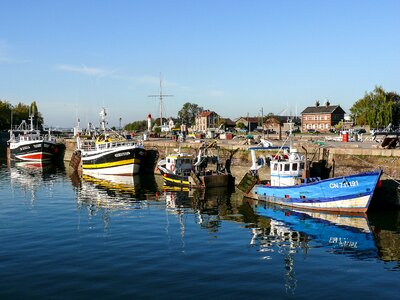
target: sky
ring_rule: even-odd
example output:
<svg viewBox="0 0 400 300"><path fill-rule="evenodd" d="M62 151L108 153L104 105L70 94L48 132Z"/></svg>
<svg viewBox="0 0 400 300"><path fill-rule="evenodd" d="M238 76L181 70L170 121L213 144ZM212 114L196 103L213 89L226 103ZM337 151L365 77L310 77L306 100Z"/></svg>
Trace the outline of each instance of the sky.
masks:
<svg viewBox="0 0 400 300"><path fill-rule="evenodd" d="M385 90L400 93L400 1L344 0L327 1L253 0L112 0L41 0L19 1L0 0L0 100L14 104L36 102L47 126L54 128L74 127L79 117L83 128L88 121L98 125L100 108L107 107L109 124L115 126L141 120L145 120L149 113L154 117L160 117L160 99L149 95L160 95L160 77L162 81L162 92L172 96L163 98L163 116L175 117L185 102L189 102L214 111L222 117L234 119L243 116L259 116L271 113L285 115L298 115L308 106L329 100L332 105L340 105L348 114L350 106L378 85Z"/></svg>

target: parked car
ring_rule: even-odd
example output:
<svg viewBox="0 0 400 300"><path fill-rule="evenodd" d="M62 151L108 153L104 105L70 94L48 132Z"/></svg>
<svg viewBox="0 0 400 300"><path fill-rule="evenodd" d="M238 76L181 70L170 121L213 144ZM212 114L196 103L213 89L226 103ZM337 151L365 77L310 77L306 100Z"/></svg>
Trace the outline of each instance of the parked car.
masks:
<svg viewBox="0 0 400 300"><path fill-rule="evenodd" d="M265 132L263 133L272 134L276 134L276 131L272 129L267 129L263 131Z"/></svg>
<svg viewBox="0 0 400 300"><path fill-rule="evenodd" d="M360 129L354 129L353 133L357 134L361 134L366 133L366 130L362 128Z"/></svg>
<svg viewBox="0 0 400 300"><path fill-rule="evenodd" d="M313 134L318 134L319 132L314 129L308 129L308 133Z"/></svg>

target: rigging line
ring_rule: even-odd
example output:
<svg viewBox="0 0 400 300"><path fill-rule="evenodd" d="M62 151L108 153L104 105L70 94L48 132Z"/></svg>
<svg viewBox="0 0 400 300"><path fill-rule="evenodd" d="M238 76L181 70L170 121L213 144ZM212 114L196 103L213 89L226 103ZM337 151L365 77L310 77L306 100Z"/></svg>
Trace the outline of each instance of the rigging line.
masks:
<svg viewBox="0 0 400 300"><path fill-rule="evenodd" d="M400 185L400 182L393 177L385 171L384 171L382 167L380 167L382 170L387 176L388 177L399 185ZM352 155L352 156L360 161L361 161L369 165L373 166L375 165L362 159L356 156Z"/></svg>
<svg viewBox="0 0 400 300"><path fill-rule="evenodd" d="M377 166L382 169L382 173L383 171L387 176L389 178L395 182L400 186L400 181L399 181L385 171L384 171L383 167ZM360 158L354 155L350 155L352 154L349 155L364 163L371 166L371 167L375 167L375 165L374 164ZM329 143L326 143L326 145L333 147L333 145Z"/></svg>

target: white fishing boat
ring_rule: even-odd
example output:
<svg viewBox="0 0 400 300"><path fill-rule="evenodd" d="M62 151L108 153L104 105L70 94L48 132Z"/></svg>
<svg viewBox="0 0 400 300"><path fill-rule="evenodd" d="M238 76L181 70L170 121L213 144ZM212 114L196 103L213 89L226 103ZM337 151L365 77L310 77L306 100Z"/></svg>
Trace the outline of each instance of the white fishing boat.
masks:
<svg viewBox="0 0 400 300"><path fill-rule="evenodd" d="M123 136L116 132L106 128L106 111L104 107L100 113L101 119L101 133L94 138L89 139L77 138L77 150L74 155L80 158L83 173L90 175L133 175L139 173L141 164L145 156L146 151L141 141L134 141Z"/></svg>
<svg viewBox="0 0 400 300"><path fill-rule="evenodd" d="M57 143L56 138L51 134L49 130L46 134L42 134L40 130L35 130L33 124L33 116L31 113L29 117L30 123L29 127L25 120L15 130L11 129L10 132L10 137L7 143L8 151L8 155L11 160L41 162L55 160L61 158L64 149L64 145L60 143Z"/></svg>

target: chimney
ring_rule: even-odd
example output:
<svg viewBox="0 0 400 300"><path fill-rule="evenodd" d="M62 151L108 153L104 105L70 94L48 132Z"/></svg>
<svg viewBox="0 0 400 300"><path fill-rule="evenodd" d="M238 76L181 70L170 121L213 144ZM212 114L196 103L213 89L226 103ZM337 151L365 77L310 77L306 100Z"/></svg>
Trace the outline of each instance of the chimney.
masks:
<svg viewBox="0 0 400 300"><path fill-rule="evenodd" d="M317 108L318 107L320 106L320 102L317 100L315 104Z"/></svg>
<svg viewBox="0 0 400 300"><path fill-rule="evenodd" d="M328 99L325 104L326 104L326 107L329 107L330 105L330 103Z"/></svg>

